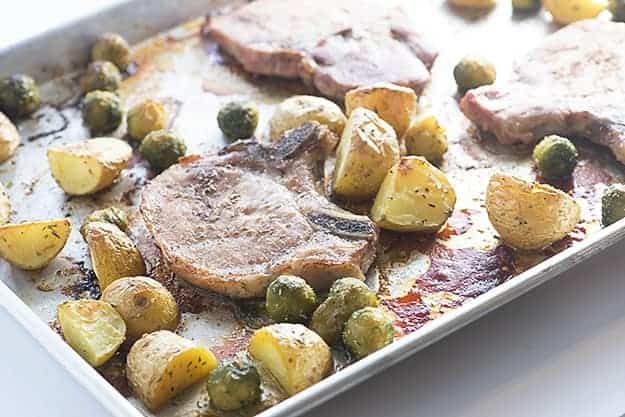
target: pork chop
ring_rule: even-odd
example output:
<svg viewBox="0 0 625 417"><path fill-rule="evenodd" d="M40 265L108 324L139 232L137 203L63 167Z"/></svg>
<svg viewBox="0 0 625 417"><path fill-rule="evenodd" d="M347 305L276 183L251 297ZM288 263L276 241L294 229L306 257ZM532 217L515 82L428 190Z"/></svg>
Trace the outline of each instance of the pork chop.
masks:
<svg viewBox="0 0 625 417"><path fill-rule="evenodd" d="M409 22L405 12L394 1L360 0L302 0L295 2L287 0L257 0L225 15L211 17L206 32L227 52L240 62L247 71L258 74L301 79L318 89L323 95L341 100L350 89L379 82L389 82L413 88L419 93L429 79L429 70L438 54L424 37L412 29L414 22Z"/></svg>
<svg viewBox="0 0 625 417"><path fill-rule="evenodd" d="M335 279L347 276L362 278L374 259L378 234L377 228L368 217L355 215L336 206L323 195L322 174L328 139L335 143L336 137L325 126L310 123L288 132L275 144L268 146L252 140L236 142L215 155L188 158L155 178L143 191L140 209L147 226L168 265L176 275L197 286L234 297L262 297L269 282L280 274L294 274L302 277L319 290L328 288Z"/></svg>
<svg viewBox="0 0 625 417"><path fill-rule="evenodd" d="M461 107L465 115L483 130L493 133L499 141L505 144L521 143L532 144L549 134L580 136L610 148L618 160L625 163L625 47L625 24L595 20L588 20L572 24L549 36L541 46L531 52L514 66L512 77L507 81L469 91L461 101Z"/></svg>

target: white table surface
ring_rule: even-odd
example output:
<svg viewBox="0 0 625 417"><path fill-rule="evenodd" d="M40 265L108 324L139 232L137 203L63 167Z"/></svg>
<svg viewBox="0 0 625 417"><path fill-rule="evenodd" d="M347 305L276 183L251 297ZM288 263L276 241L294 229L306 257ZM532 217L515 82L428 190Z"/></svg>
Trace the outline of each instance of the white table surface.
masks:
<svg viewBox="0 0 625 417"><path fill-rule="evenodd" d="M625 258L624 242L558 278L511 303L352 390L309 413L306 417L417 417L462 417L519 416L544 417L621 416L625 411ZM107 413L79 386L68 380L63 370L16 324L0 313L0 327L4 332L4 343L0 343L0 416L15 417L108 417ZM0 0L0 48L116 0L56 0L51 2L39 0Z"/></svg>

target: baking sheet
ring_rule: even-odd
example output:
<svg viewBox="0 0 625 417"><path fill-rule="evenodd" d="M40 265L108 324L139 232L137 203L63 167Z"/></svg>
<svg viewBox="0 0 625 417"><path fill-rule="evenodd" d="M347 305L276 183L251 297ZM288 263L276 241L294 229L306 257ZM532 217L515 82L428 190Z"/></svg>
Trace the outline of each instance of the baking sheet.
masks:
<svg viewBox="0 0 625 417"><path fill-rule="evenodd" d="M465 324L621 238L624 233L620 224L605 230L599 230L597 201L605 182L622 180L623 171L606 152L581 140L582 160L571 184L563 184L584 206L584 220L570 238L556 245L555 250L532 255L520 254L500 245L481 208L487 180L494 171L501 170L530 179L537 178L524 147L502 147L488 137L479 135L459 111L450 69L461 56L474 51L496 62L500 77L504 77L512 59L534 45L555 28L542 16L513 16L505 3L490 13L461 14L441 1L409 2L417 26L431 33L443 52L433 69L433 80L420 101L421 108L434 112L448 129L450 149L443 166L456 188L459 200L449 225L436 237L383 234L385 251L369 274L368 284L378 289L385 305L396 314L398 333L402 338L390 347L348 367L301 394L270 409L266 415L294 415L364 379ZM18 126L25 142L15 158L0 168L0 179L8 186L15 210L13 221L69 216L75 229L59 259L39 273L27 273L0 264L3 282L43 321L54 326L55 306L66 299L99 295L89 265L86 247L77 229L83 217L96 208L117 204L132 211L140 199L140 188L152 176L146 164L137 158L114 188L91 198L67 198L50 177L45 158L45 149L51 142L68 143L89 137L79 117L76 75L70 70L81 66L91 35L114 29L137 41L175 23L164 18L169 10L188 10L177 22L234 2L179 2L176 7L139 1L75 23L61 31L2 52L2 73L17 71L34 73L42 80L64 74L41 88L48 106ZM190 154L213 151L225 144L214 119L218 104L237 98L253 99L261 106L261 134L274 104L291 95L310 91L300 83L247 76L200 33L205 19L199 17L166 34L139 44L135 52L135 66L119 93L128 106L148 96L163 99L170 111L170 125L188 141ZM178 299L184 311L180 333L210 347L223 358L244 346L251 329L263 323L254 312L256 303L236 303L169 282L179 290ZM169 416L211 415L202 386L198 386L180 397L158 415ZM153 270L162 267L137 221L132 231ZM100 371L126 395L119 359ZM266 407L279 401L283 396L269 384L263 403ZM459 279L454 285L437 282L432 273L442 270ZM96 388L103 401L119 401L118 395ZM6 295L8 309L22 315L29 315ZM35 49L42 51L49 51L27 59L27 51ZM346 364L341 352L336 352L338 367ZM85 371L80 377L92 381L94 373ZM61 344L60 351L73 358L71 350ZM147 414L140 404L131 397L131 402ZM71 43L87 27L86 35ZM544 258L548 260L523 273ZM123 127L115 134L122 137ZM127 26L120 25L119 15Z"/></svg>

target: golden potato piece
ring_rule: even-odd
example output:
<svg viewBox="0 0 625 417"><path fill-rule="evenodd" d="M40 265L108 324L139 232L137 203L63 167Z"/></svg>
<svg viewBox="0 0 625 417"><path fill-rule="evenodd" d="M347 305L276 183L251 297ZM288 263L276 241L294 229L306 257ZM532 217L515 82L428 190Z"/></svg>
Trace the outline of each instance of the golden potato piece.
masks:
<svg viewBox="0 0 625 417"><path fill-rule="evenodd" d="M543 248L564 237L571 232L580 220L581 210L577 202L567 194L548 185L528 182L518 178L501 174L494 174L488 184L486 196L486 208L488 216L493 226L504 242L516 248L526 250L534 250Z"/></svg>
<svg viewBox="0 0 625 417"><path fill-rule="evenodd" d="M21 141L19 134L15 126L4 114L0 112L0 163L5 161L15 154L15 152Z"/></svg>
<svg viewBox="0 0 625 417"><path fill-rule="evenodd" d="M61 188L69 195L86 195L95 193L111 186L122 170L126 167L132 156L132 148L125 142L119 139L102 137L62 146L52 146L46 151L52 175Z"/></svg>
<svg viewBox="0 0 625 417"><path fill-rule="evenodd" d="M347 115L350 116L355 109L361 107L371 110L375 112L395 129L397 136L401 138L409 126L413 117L416 113L417 107L417 97L415 93L412 89L388 83L380 83L369 86L357 88L348 92L345 97L345 103Z"/></svg>
<svg viewBox="0 0 625 417"><path fill-rule="evenodd" d="M248 349L252 357L259 362L275 377L287 394L293 395L317 383L330 373L333 365L331 350L319 335L300 324L292 324L282 323L264 327L256 331L252 337Z"/></svg>
<svg viewBox="0 0 625 417"><path fill-rule="evenodd" d="M408 155L422 156L430 162L435 163L440 162L448 149L448 143L445 129L440 124L435 116L430 114L427 114L414 119L404 136L404 141Z"/></svg>
<svg viewBox="0 0 625 417"><path fill-rule="evenodd" d="M104 290L114 281L120 278L146 275L146 271L143 259L139 251L129 237L116 226L112 224L103 222L91 222L86 225L84 229L84 236L89 248L93 270L97 277L101 289Z"/></svg>
<svg viewBox="0 0 625 417"><path fill-rule="evenodd" d="M455 191L443 172L438 169L421 157L408 156L401 159L389 172L380 188L371 211L372 218L381 228L403 232L428 232L437 231L447 220L453 211L456 200Z"/></svg>
<svg viewBox="0 0 625 417"><path fill-rule="evenodd" d="M71 225L68 219L57 219L16 224L7 224L0 226L0 255L12 264L22 269L29 270L41 269L50 263L64 247L71 231Z"/></svg>
<svg viewBox="0 0 625 417"><path fill-rule="evenodd" d="M375 196L387 172L399 159L399 147L396 135L392 127L373 112L363 108L359 108L352 112L345 128L337 149L333 185L333 192L339 196L352 199L367 199Z"/></svg>
<svg viewBox="0 0 625 417"><path fill-rule="evenodd" d="M10 220L11 212L11 204L8 193L5 187L0 182L0 225L5 224Z"/></svg>
<svg viewBox="0 0 625 417"><path fill-rule="evenodd" d="M466 7L471 8L489 8L494 6L497 4L497 0L449 0L450 3L456 6Z"/></svg>
<svg viewBox="0 0 625 417"><path fill-rule="evenodd" d="M160 330L175 330L178 325L180 317L178 306L171 293L159 282L147 277L128 277L117 279L105 288L102 294L102 300L112 305L121 315L127 325L127 339L133 341L139 338L144 334Z"/></svg>
<svg viewBox="0 0 625 417"><path fill-rule="evenodd" d="M128 381L132 389L150 410L157 411L172 398L185 389L205 378L217 365L217 360L211 352L203 347L196 346L193 342L166 330L162 330L145 335L134 343L127 356L126 371Z"/></svg>
<svg viewBox="0 0 625 417"><path fill-rule="evenodd" d="M346 118L340 107L331 101L320 97L304 95L297 95L289 98L280 103L276 109L269 123L270 127L270 136L274 141L280 138L284 132L297 127L306 122L315 121L326 126L335 133L340 136L342 133L346 122Z"/></svg>
<svg viewBox="0 0 625 417"><path fill-rule="evenodd" d="M562 24L568 24L580 20L589 19L598 16L601 12L607 8L608 4L607 0L543 0L543 6L549 11L556 22Z"/></svg>
<svg viewBox="0 0 625 417"><path fill-rule="evenodd" d="M78 300L63 303L57 307L58 320L67 343L88 362L95 367L102 365L110 359L124 341L125 337L126 327L122 318L114 308L106 302L95 300Z"/></svg>

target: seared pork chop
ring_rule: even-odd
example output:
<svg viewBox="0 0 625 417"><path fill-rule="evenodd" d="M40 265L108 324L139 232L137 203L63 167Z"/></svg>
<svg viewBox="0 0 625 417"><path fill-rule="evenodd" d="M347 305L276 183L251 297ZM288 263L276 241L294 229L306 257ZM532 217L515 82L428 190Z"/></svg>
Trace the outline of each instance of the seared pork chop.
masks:
<svg viewBox="0 0 625 417"><path fill-rule="evenodd" d="M550 134L570 135L584 137L610 148L619 161L625 162L625 24L594 20L589 20L572 24L548 37L544 43L515 65L511 80L469 91L461 101L461 107L466 116L482 129L491 132L504 144L522 143L531 144Z"/></svg>
<svg viewBox="0 0 625 417"><path fill-rule="evenodd" d="M423 36L413 30L404 12L394 5L395 1L359 0L302 0L295 2L287 0L257 0L226 15L212 17L208 25L208 33L227 52L239 61L247 71L258 74L302 79L319 90L323 95L342 100L346 92L356 87L382 82L391 82L420 91L429 79L429 70L438 54L425 40Z"/></svg>
<svg viewBox="0 0 625 417"><path fill-rule="evenodd" d="M144 189L140 209L148 229L172 271L178 276L197 286L234 297L262 297L269 282L280 274L293 274L303 277L317 289L325 289L336 279L347 276L362 278L374 259L378 230L369 218L352 214L331 203L323 194L322 168L329 142L336 144L336 137L325 126L310 123L288 132L275 144L267 145L251 140L236 142L218 154L186 159L158 176Z"/></svg>

